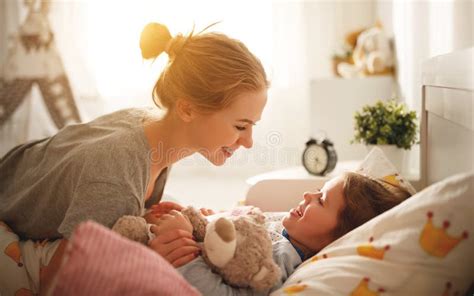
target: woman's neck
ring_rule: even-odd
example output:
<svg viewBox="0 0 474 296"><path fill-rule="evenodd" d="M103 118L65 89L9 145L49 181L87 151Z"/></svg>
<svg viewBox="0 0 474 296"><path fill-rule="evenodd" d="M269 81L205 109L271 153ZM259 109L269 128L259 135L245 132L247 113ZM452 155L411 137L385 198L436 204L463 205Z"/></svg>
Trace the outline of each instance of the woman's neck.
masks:
<svg viewBox="0 0 474 296"><path fill-rule="evenodd" d="M159 172L166 167L168 167L174 163L194 153L195 151L187 141L186 133L184 127L174 118L165 116L164 118L148 122L144 124L144 131L151 150L149 155L151 162L152 170Z"/></svg>

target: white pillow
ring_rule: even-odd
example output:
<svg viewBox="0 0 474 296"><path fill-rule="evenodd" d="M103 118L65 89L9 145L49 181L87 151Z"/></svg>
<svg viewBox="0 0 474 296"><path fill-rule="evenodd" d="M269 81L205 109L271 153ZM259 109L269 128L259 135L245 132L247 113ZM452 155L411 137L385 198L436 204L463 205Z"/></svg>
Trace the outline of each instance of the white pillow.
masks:
<svg viewBox="0 0 474 296"><path fill-rule="evenodd" d="M463 295L469 287L474 277L474 172L451 177L427 188L390 210L371 220L337 240L303 263L289 278L281 289L276 291L271 295L281 295L299 291L298 295L352 295L376 295L381 292L385 295L446 295L442 293Z"/></svg>
<svg viewBox="0 0 474 296"><path fill-rule="evenodd" d="M375 146L367 155L360 165L357 171L362 174L367 175L380 181L380 183L385 186L398 186L403 188L409 192L412 195L416 193L416 191L412 185L401 175L391 161L387 157L381 149Z"/></svg>

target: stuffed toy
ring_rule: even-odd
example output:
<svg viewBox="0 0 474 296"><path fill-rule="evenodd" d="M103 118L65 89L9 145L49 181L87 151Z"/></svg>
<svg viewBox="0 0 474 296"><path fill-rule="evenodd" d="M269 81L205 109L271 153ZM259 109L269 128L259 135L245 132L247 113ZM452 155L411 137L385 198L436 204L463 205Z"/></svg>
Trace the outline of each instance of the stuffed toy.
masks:
<svg viewBox="0 0 474 296"><path fill-rule="evenodd" d="M131 240L147 245L148 241L154 237L153 236L150 230L150 225L146 222L145 218L136 216L127 215L118 219L112 228L112 230Z"/></svg>
<svg viewBox="0 0 474 296"><path fill-rule="evenodd" d="M221 275L224 281L230 285L243 288L250 288L260 291L268 290L276 284L281 275L280 267L273 261L272 252L272 242L264 224L265 219L263 213L257 208L253 208L245 214L240 216L222 216L209 222L200 212L192 207L187 207L180 212L189 219L193 228L193 234L197 241L202 243L202 254L203 258L213 271ZM112 229L124 236L135 241L146 243L150 237L149 226L142 217L124 216L118 220Z"/></svg>
<svg viewBox="0 0 474 296"><path fill-rule="evenodd" d="M390 41L382 29L380 23L374 27L366 29L357 36L357 41L354 49L352 55L353 64L347 63L339 63L337 67L337 71L342 77L347 78L360 77L372 75L391 74L393 70L394 60L390 42Z"/></svg>
<svg viewBox="0 0 474 296"><path fill-rule="evenodd" d="M341 63L346 63L351 65L355 64L354 63L352 55L354 50L356 46L358 36L366 29L364 27L363 29L359 29L355 31L350 32L346 34L343 44L339 47L335 53L332 58L333 67L333 71L336 76L341 77L343 76L338 72L338 65Z"/></svg>

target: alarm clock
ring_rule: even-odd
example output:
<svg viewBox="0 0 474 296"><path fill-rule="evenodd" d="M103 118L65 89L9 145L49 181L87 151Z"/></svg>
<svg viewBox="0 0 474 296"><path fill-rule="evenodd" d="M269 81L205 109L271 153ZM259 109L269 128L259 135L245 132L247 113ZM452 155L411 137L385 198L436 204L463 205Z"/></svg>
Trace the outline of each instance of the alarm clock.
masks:
<svg viewBox="0 0 474 296"><path fill-rule="evenodd" d="M310 174L322 176L331 172L335 168L337 161L337 155L333 144L330 140L326 138L322 140L317 140L312 138L306 143L306 147L303 153L302 158L302 162L304 167Z"/></svg>

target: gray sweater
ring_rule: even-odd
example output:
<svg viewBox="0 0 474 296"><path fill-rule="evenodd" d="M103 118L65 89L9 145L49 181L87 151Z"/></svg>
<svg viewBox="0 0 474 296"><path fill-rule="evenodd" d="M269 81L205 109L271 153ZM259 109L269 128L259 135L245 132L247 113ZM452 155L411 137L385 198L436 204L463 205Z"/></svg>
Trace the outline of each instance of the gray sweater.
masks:
<svg viewBox="0 0 474 296"><path fill-rule="evenodd" d="M150 109L126 109L100 117L88 123L72 125L63 128L54 136L17 146L0 159L0 221L5 221L21 238L41 239L68 238L77 224L86 220L91 219L110 228L120 216L127 215L141 215L145 209L144 198L150 176L150 148L144 133L143 121L153 115ZM146 204L156 203L161 197L168 170L164 170L157 181L151 198Z"/></svg>

